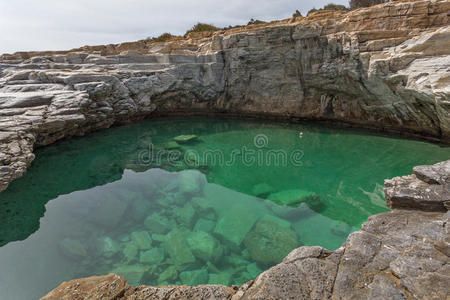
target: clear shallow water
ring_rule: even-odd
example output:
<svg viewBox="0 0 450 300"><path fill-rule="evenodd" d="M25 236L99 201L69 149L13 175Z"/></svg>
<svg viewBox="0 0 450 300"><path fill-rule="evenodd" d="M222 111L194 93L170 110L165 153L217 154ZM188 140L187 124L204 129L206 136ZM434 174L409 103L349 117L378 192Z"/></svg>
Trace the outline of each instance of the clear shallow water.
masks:
<svg viewBox="0 0 450 300"><path fill-rule="evenodd" d="M37 158L24 177L12 183L8 189L0 194L0 299L31 299L40 297L60 283L74 278L113 272L122 274L133 284L197 284L204 283L241 284L255 277L259 272L279 262L291 250L302 245L319 245L331 249L339 247L351 232L359 229L369 215L387 211L382 192L383 179L411 173L412 166L438 162L449 158L450 150L432 143L372 135L363 132L300 124L214 119L168 119L141 122L133 125L115 128L62 142L37 151ZM173 141L174 136L196 134L198 138L177 146Z"/></svg>

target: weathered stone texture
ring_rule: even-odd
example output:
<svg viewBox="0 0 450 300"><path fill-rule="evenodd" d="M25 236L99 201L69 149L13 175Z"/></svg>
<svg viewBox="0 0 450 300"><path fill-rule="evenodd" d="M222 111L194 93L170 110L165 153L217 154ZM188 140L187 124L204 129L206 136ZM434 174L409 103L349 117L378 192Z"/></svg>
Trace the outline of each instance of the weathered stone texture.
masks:
<svg viewBox="0 0 450 300"><path fill-rule="evenodd" d="M432 1L396 2L346 13L326 11L315 13L306 18L302 17L212 33L194 35L165 43L142 41L105 46L85 47L68 51L46 52L24 52L0 56L0 163L0 190L5 189L9 182L22 175L33 159L32 149L64 138L117 124L157 115L176 114L220 113L245 116L300 118L341 122L384 130L407 132L444 141L450 141L450 25L448 0Z"/></svg>

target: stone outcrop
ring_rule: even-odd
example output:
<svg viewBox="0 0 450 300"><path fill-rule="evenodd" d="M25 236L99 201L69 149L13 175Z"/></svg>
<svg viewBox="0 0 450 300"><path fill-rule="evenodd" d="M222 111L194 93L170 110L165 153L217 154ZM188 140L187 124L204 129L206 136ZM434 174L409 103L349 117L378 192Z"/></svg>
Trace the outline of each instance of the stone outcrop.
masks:
<svg viewBox="0 0 450 300"><path fill-rule="evenodd" d="M10 181L21 176L34 158L33 149L72 136L122 123L159 115L215 114L329 121L416 135L446 142L450 142L450 2L443 0L431 1L395 2L350 12L320 11L308 16L221 31L197 34L164 43L141 41L114 45L85 47L67 51L45 52L24 52L0 56L0 190L5 189Z"/></svg>
<svg viewBox="0 0 450 300"><path fill-rule="evenodd" d="M400 206L409 210L399 209L369 217L368 221L362 225L362 230L352 233L342 247L332 252L320 247L301 247L292 251L282 262L259 275L256 279L238 287L234 286L230 288L218 285L206 285L194 287L180 286L140 287L130 287L123 278L117 275L110 275L70 281L62 284L43 299L114 299L230 299L234 300L253 299L444 299L448 297L450 282L450 212L436 208L436 204L430 205L421 192L409 194L410 203L425 203L420 205ZM445 187L447 194L450 190L448 172L449 161L430 166L415 167L415 173L428 174L427 178L433 178L437 181L446 178L437 185ZM396 205L392 199L402 192L404 182L400 179L386 180L385 193L389 205ZM436 211L423 211L423 209Z"/></svg>
<svg viewBox="0 0 450 300"><path fill-rule="evenodd" d="M450 160L431 166L418 166L413 169L415 174L407 176L398 177L385 181L385 192L388 205L393 208L416 209L427 211L437 211L446 212L450 207Z"/></svg>

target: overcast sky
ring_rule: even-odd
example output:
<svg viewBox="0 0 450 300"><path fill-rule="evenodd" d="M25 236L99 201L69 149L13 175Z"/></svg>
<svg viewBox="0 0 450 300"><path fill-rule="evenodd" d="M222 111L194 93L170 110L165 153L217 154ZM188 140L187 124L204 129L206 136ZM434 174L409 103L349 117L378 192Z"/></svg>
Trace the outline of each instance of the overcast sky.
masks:
<svg viewBox="0 0 450 300"><path fill-rule="evenodd" d="M88 45L95 45L137 40L167 32L175 34L181 34L198 22L210 23L219 26L246 24L251 18L265 20L264 21L288 18L298 9L305 15L310 8L320 8L331 0L173 0L18 0L0 0L0 53L8 53L27 50L57 50L68 49ZM333 2L339 4L347 4L348 0L338 0Z"/></svg>

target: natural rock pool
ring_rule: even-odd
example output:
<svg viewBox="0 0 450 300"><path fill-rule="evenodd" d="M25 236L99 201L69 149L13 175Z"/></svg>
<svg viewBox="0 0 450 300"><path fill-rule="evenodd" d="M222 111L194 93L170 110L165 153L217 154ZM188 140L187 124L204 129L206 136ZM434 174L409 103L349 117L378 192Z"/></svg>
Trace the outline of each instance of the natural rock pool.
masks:
<svg viewBox="0 0 450 300"><path fill-rule="evenodd" d="M140 122L132 125L115 128L62 142L36 151L37 158L24 177L12 183L8 189L0 194L0 290L4 299L30 299L42 296L62 282L75 278L114 272L124 276L133 285L188 284L216 283L228 285L241 284L252 279L264 270L278 263L293 249L303 245L318 245L331 249L338 248L370 215L386 211L382 187L384 179L409 174L412 167L421 164L432 164L449 158L449 149L432 143L382 136L360 131L313 125L219 119L162 119Z"/></svg>

